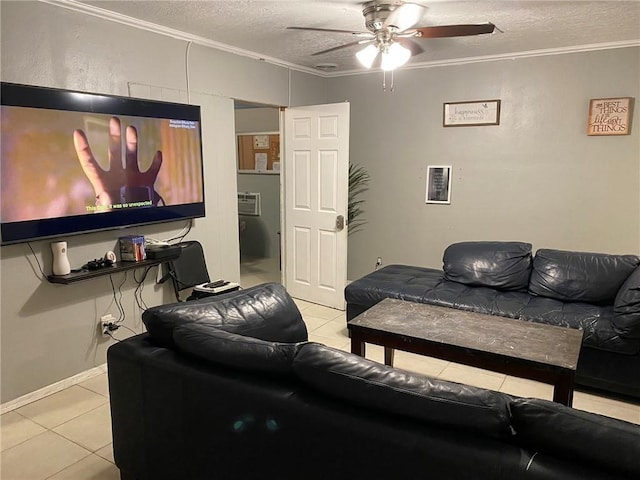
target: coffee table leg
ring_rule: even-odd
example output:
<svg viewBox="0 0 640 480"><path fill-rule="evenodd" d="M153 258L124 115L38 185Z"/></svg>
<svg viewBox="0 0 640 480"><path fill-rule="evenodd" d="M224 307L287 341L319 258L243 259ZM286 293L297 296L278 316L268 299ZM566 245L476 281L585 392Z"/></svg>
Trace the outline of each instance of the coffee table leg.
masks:
<svg viewBox="0 0 640 480"><path fill-rule="evenodd" d="M365 357L365 342L361 340L360 336L352 331L351 336L351 353L355 354L362 357Z"/></svg>
<svg viewBox="0 0 640 480"><path fill-rule="evenodd" d="M385 347L384 348L384 361L385 365L392 366L393 366L394 358L394 354L395 350L393 348Z"/></svg>
<svg viewBox="0 0 640 480"><path fill-rule="evenodd" d="M563 375L559 375L554 387L553 401L570 407L572 406L574 383L574 376L565 374Z"/></svg>

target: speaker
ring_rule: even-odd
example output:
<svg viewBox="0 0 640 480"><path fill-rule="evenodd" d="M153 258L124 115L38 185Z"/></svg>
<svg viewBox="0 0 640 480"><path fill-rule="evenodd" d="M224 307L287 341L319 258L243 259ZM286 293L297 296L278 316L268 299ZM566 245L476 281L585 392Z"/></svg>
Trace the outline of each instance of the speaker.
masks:
<svg viewBox="0 0 640 480"><path fill-rule="evenodd" d="M54 275L68 275L71 271L70 265L67 254L67 242L53 242L51 246L53 254L53 266L52 270Z"/></svg>

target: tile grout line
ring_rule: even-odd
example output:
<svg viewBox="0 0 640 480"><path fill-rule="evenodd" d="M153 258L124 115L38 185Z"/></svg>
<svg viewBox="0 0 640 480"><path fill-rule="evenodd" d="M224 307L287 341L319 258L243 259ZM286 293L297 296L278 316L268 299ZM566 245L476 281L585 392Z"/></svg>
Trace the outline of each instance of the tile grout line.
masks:
<svg viewBox="0 0 640 480"><path fill-rule="evenodd" d="M45 433L49 431L49 429L35 422L34 422L30 419L29 418L19 414L20 413L13 411L15 412L12 412L17 414L23 418L32 422L41 427L45 429L45 431L36 434L30 437L23 440L12 446L5 449L2 449L0 453L3 453L12 449ZM11 412L6 412L9 413Z"/></svg>
<svg viewBox="0 0 640 480"><path fill-rule="evenodd" d="M43 480L47 480L50 479L56 475L57 475L66 469L84 460L94 454L90 451L89 454L76 461L71 463L72 464L67 465L61 469L50 475L44 478Z"/></svg>
<svg viewBox="0 0 640 480"><path fill-rule="evenodd" d="M67 424L68 423L78 419L83 416L95 411L96 410L105 406L105 405L109 405L109 410L110 408L110 401L108 401L96 407L86 411L79 415L70 419L69 419L62 423L50 428L46 427L44 428L46 428L57 434L63 436L61 437L68 438L63 435L60 434L53 429L55 429ZM68 439L72 442L74 440ZM82 447L86 449L88 448L84 447Z"/></svg>
<svg viewBox="0 0 640 480"><path fill-rule="evenodd" d="M106 401L97 406L75 416L70 418L59 424L49 427L40 423L34 419L18 412L17 409L12 411L17 413L27 419L48 430L54 431L53 429L65 424L70 421L78 418L85 414L97 409L101 407L110 402L109 398L96 392L86 389L84 389L99 396L104 399L106 399ZM60 393L64 391L80 385L75 384L65 389L55 393ZM48 397L32 402L35 403ZM31 404L27 404L26 406Z"/></svg>

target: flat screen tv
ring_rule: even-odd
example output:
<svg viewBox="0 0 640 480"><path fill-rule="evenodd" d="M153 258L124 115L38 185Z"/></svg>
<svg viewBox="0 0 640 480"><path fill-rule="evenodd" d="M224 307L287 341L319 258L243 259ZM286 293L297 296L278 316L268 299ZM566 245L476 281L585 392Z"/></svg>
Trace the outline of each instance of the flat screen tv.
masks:
<svg viewBox="0 0 640 480"><path fill-rule="evenodd" d="M1 85L0 192L0 232L2 245L89 232L201 217L205 216L200 106L162 102L7 83Z"/></svg>

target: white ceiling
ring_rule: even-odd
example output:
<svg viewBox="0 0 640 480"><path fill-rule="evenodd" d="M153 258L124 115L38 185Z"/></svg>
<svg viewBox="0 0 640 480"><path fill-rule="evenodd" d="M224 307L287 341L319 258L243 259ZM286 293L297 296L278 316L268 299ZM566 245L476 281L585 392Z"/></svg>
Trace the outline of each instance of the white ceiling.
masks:
<svg viewBox="0 0 640 480"><path fill-rule="evenodd" d="M308 71L323 63L336 64L329 74L335 75L365 70L355 60L356 46L317 56L312 53L357 40L348 34L287 30L286 26L296 26L366 31L362 14L362 2L352 0L260 1L237 0L179 1L85 1L63 0L62 5L175 36L278 63L294 66ZM521 1L511 0L415 0L428 8L419 26L493 22L501 31L491 35L438 39L418 39L425 52L413 57L407 66L413 66L541 54L640 45L640 0L623 1L611 0L590 1L586 0L560 1L536 0Z"/></svg>

